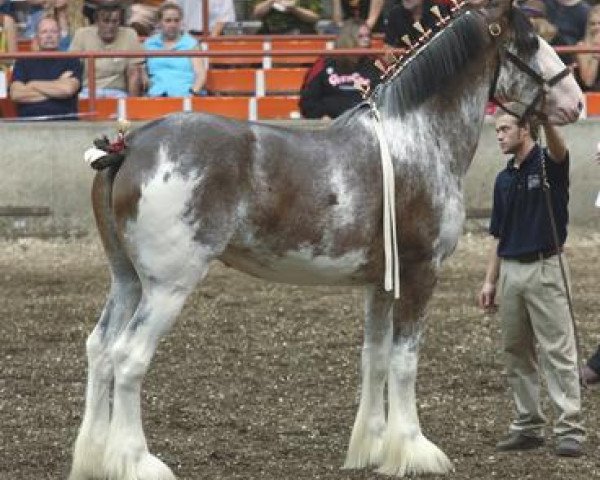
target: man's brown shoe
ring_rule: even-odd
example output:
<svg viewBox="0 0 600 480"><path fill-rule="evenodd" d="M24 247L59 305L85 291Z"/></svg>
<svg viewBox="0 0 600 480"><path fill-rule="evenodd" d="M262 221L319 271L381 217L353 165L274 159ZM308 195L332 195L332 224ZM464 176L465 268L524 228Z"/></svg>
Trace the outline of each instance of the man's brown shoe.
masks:
<svg viewBox="0 0 600 480"><path fill-rule="evenodd" d="M583 448L582 443L575 439L566 437L559 439L555 450L556 455L566 457L579 457L583 455Z"/></svg>
<svg viewBox="0 0 600 480"><path fill-rule="evenodd" d="M529 450L541 447L544 443L543 437L535 435L516 432L512 432L502 439L496 444L496 449L499 451L514 451Z"/></svg>

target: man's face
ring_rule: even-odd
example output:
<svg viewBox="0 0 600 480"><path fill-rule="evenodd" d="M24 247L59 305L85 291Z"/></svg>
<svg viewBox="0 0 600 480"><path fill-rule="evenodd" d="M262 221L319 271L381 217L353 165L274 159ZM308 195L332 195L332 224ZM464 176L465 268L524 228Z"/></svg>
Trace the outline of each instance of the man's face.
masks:
<svg viewBox="0 0 600 480"><path fill-rule="evenodd" d="M56 20L49 18L44 18L39 22L37 30L37 40L40 50L45 51L50 51L58 49L60 37L59 28Z"/></svg>
<svg viewBox="0 0 600 480"><path fill-rule="evenodd" d="M97 21L98 35L104 43L111 43L115 40L121 20L121 11L99 11Z"/></svg>
<svg viewBox="0 0 600 480"><path fill-rule="evenodd" d="M423 0L402 0L402 5L406 10L413 11L417 8L422 6L423 2Z"/></svg>
<svg viewBox="0 0 600 480"><path fill-rule="evenodd" d="M515 154L521 146L525 138L526 130L524 127L518 127L517 120L513 115L504 114L497 118L495 124L496 135L501 151L505 154Z"/></svg>

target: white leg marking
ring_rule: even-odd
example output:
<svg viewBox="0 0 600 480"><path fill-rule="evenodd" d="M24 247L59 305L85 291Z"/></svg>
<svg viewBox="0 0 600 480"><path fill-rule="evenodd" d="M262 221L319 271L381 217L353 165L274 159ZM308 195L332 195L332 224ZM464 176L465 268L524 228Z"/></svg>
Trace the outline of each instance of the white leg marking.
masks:
<svg viewBox="0 0 600 480"><path fill-rule="evenodd" d="M110 398L113 376L114 374L110 349L118 332L131 316L139 299L139 284L133 282L129 284L124 284L113 279L111 290L108 300L98 323L88 338L86 344L88 367L88 374L86 390L86 401L84 415L74 449L70 480L81 480L91 478L104 478L103 460L110 422Z"/></svg>
<svg viewBox="0 0 600 480"><path fill-rule="evenodd" d="M152 287L149 293L145 293L138 309L127 328L116 342L112 352L115 368L115 377L113 413L104 460L104 467L110 480L175 480L174 476L168 467L148 452L147 446L142 426L140 399L142 381L160 339L169 328L183 305L187 292L174 292Z"/></svg>
<svg viewBox="0 0 600 480"><path fill-rule="evenodd" d="M389 406L387 429L384 436L384 443L381 463L378 472L390 475L402 476L428 473L441 474L447 473L453 469L451 462L443 452L422 434L417 414L415 389L418 355L418 335L392 347L392 354L388 382Z"/></svg>
<svg viewBox="0 0 600 480"><path fill-rule="evenodd" d="M361 468L379 464L383 442L383 437L386 425L384 398L384 387L389 368L390 353L392 342L391 300L389 296L380 297L373 292L369 292L366 305L364 344L362 353L361 366L362 378L360 403L353 429L345 462L343 468Z"/></svg>
<svg viewBox="0 0 600 480"><path fill-rule="evenodd" d="M84 480L90 478L103 478L104 472L102 463L110 418L109 409L110 386L112 379L112 367L110 359L101 345L99 327L97 326L87 340L88 370L88 375L86 391L86 400L84 416L74 448L70 480Z"/></svg>

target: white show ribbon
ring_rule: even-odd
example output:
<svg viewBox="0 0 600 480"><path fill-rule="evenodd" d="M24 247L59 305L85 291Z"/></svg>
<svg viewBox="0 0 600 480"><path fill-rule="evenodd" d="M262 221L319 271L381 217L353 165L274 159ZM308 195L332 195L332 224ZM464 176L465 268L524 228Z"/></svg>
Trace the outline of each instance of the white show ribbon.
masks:
<svg viewBox="0 0 600 480"><path fill-rule="evenodd" d="M95 161L108 155L106 151L99 149L95 147L89 147L84 153L84 161L90 165L95 162Z"/></svg>
<svg viewBox="0 0 600 480"><path fill-rule="evenodd" d="M373 114L375 131L380 145L382 170L383 192L383 232L385 263L384 286L386 291L394 290L394 298L399 298L399 267L396 225L395 196L395 178L393 165L387 142L385 138L381 122L380 114L375 105L371 103L371 111Z"/></svg>

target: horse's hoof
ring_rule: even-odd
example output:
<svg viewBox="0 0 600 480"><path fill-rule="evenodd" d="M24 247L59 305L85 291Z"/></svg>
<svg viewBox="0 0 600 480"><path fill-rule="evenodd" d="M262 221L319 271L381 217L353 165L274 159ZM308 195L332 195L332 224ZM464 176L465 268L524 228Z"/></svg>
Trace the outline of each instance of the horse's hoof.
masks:
<svg viewBox="0 0 600 480"><path fill-rule="evenodd" d="M446 474L453 471L453 466L443 451L421 434L411 439L396 437L393 442L388 439L382 453L381 463L377 471L379 473L400 477L424 474Z"/></svg>

